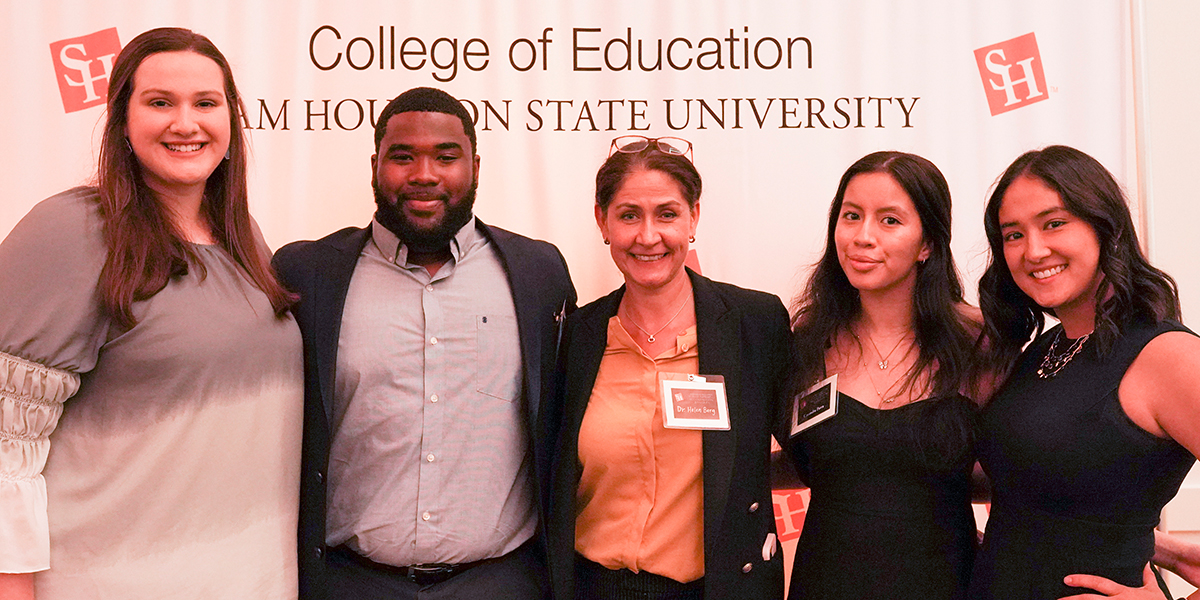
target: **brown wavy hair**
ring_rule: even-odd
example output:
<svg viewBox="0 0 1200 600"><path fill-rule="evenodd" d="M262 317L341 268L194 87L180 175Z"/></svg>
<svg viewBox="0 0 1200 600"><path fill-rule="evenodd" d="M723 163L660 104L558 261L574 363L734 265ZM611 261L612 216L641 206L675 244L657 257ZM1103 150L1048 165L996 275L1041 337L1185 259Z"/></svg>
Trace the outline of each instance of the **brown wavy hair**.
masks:
<svg viewBox="0 0 1200 600"><path fill-rule="evenodd" d="M277 317L282 318L296 298L281 286L270 267L268 250L258 244L247 204L247 141L240 124L244 107L236 88L228 61L208 38L183 28L157 28L138 35L124 47L117 58L110 75L107 106L107 119L103 134L97 177L100 211L104 219L104 237L108 252L97 286L101 304L117 323L129 329L136 324L131 305L156 295L172 278L186 274L189 266L199 269L201 278L206 277L205 267L174 225L167 212L144 181L142 167L129 147L125 134L135 73L145 58L161 52L191 51L213 60L222 70L226 100L230 115L230 138L228 155L208 177L202 207L216 241L244 271L249 280L269 298Z"/></svg>
<svg viewBox="0 0 1200 600"><path fill-rule="evenodd" d="M1096 299L1094 339L1101 351L1107 351L1125 328L1138 321L1157 321L1180 318L1180 306L1176 283L1168 274L1152 266L1142 253L1124 193L1112 174L1095 159L1084 152L1068 146L1056 145L1023 154L1010 165L999 179L985 209L984 226L990 249L990 261L979 283L979 297L991 350L996 364L1012 364L1031 336L1041 333L1045 325L1045 315L1052 312L1038 305L1017 286L1005 261L999 213L1005 193L1018 178L1025 176L1036 178L1058 194L1066 210L1089 224L1095 232L1100 248L1098 268L1104 274Z"/></svg>

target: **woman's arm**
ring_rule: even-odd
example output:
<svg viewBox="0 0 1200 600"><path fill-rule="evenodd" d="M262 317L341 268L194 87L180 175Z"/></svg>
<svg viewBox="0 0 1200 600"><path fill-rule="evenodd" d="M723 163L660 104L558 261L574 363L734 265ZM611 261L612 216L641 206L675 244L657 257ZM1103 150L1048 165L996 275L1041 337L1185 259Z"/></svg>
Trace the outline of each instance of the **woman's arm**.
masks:
<svg viewBox="0 0 1200 600"><path fill-rule="evenodd" d="M0 573L0 598L7 600L34 600L34 581L33 574L29 573L12 574L8 573Z"/></svg>
<svg viewBox="0 0 1200 600"><path fill-rule="evenodd" d="M1200 588L1200 542L1196 542L1177 536L1155 530L1155 546L1154 563L1174 573L1195 587Z"/></svg>
<svg viewBox="0 0 1200 600"><path fill-rule="evenodd" d="M1157 336L1144 347L1123 377L1118 392L1121 407L1133 422L1146 431L1161 438L1171 438L1189 450L1193 456L1200 456L1200 338L1187 332L1173 331ZM1194 585L1200 577L1197 573L1200 554L1182 541L1156 532L1156 560ZM1147 580L1142 588L1128 588L1105 579L1089 575L1071 575L1066 578L1067 585L1086 587L1102 592L1106 596L1086 595L1071 598L1136 597L1161 598L1156 582ZM1200 591L1189 597L1200 600Z"/></svg>

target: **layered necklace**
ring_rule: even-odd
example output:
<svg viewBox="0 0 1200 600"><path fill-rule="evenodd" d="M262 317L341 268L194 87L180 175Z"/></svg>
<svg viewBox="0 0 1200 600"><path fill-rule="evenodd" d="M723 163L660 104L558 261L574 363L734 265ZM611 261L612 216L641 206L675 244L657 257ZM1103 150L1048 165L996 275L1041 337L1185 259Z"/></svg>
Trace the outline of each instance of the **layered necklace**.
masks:
<svg viewBox="0 0 1200 600"><path fill-rule="evenodd" d="M1038 377L1042 379L1050 379L1057 375L1081 350L1084 344L1090 338L1090 332L1082 336L1069 345L1060 353L1056 353L1058 345L1064 334L1062 329L1060 329L1042 361L1037 373Z"/></svg>
<svg viewBox="0 0 1200 600"><path fill-rule="evenodd" d="M640 331L647 335L647 342L652 343L656 342L656 336L664 330L679 316L690 301L692 297L692 292L689 293L673 316L664 323L663 326L652 333L633 320L631 313L626 312L630 322L634 324Z"/></svg>
<svg viewBox="0 0 1200 600"><path fill-rule="evenodd" d="M898 377L881 392L867 364L865 348L860 354L865 373L882 404L892 404L897 400L899 394L892 395L893 389L900 383L902 376ZM907 335L901 338L886 356L881 353L869 334L868 339L880 359L876 364L879 370L887 370L889 366L889 359L903 342L908 339ZM860 349L862 347L861 340L857 334L851 331L852 336L858 341ZM911 344L902 357L906 357L911 350Z"/></svg>

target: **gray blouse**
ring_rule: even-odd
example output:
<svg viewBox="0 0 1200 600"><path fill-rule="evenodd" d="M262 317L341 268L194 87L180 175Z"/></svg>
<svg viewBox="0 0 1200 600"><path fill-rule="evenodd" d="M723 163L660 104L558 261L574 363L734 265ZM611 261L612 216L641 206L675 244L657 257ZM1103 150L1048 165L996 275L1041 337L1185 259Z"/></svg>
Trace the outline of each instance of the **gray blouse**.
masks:
<svg viewBox="0 0 1200 600"><path fill-rule="evenodd" d="M132 306L138 324L127 331L110 322L99 306L95 287L106 256L94 188L75 188L38 204L0 245L0 447L0 572L35 572L38 600L104 598L237 598L288 599L296 597L296 527L303 392L301 339L293 319L277 319L269 302L219 246L192 246L208 272L203 280L195 267L151 298Z"/></svg>

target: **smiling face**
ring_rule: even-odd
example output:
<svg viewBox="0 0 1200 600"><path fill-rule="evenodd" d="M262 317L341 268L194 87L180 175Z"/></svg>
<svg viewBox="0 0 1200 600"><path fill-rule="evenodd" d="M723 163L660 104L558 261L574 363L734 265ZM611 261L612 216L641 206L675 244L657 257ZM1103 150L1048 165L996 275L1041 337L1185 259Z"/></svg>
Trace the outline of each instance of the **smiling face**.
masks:
<svg viewBox="0 0 1200 600"><path fill-rule="evenodd" d="M141 166L145 182L156 194L174 196L202 195L207 180L223 159L229 145L231 123L222 70L214 60L194 52L179 51L153 54L141 62L134 75L125 131L131 148Z"/></svg>
<svg viewBox="0 0 1200 600"><path fill-rule="evenodd" d="M390 118L376 156L372 156L373 179L379 220L409 246L422 251L437 250L445 246L458 230L471 219L479 162L459 117L442 112L410 111L396 114Z"/></svg>
<svg viewBox="0 0 1200 600"><path fill-rule="evenodd" d="M931 253L924 241L919 215L909 196L889 173L872 172L855 176L847 185L834 233L835 244L839 262L851 285L861 292L885 292L903 288L909 295L915 282L918 261L926 259Z"/></svg>
<svg viewBox="0 0 1200 600"><path fill-rule="evenodd" d="M695 233L699 217L699 204L690 208L677 181L671 176L661 171L640 169L632 172L625 178L606 210L596 206L595 216L604 238L610 242L610 251L615 264L622 273L628 286L636 286L648 291L659 289L686 276L684 266L689 246L689 240Z"/></svg>
<svg viewBox="0 0 1200 600"><path fill-rule="evenodd" d="M1041 307L1052 310L1057 318L1070 328L1083 333L1090 331L1093 325L1096 297L1103 275L1099 268L1100 246L1095 230L1084 220L1067 211L1059 194L1037 178L1025 175L1016 179L1005 192L998 212L1005 260L1012 278L1019 288Z"/></svg>

